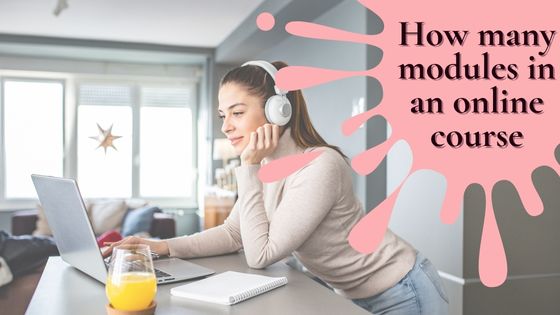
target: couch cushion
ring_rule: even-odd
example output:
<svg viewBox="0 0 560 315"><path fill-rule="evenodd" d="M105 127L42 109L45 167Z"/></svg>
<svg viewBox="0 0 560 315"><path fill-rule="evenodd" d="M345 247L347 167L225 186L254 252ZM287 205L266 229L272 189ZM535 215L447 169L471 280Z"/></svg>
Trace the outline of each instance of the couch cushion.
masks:
<svg viewBox="0 0 560 315"><path fill-rule="evenodd" d="M130 209L134 209L146 206L148 203L146 200L142 199L135 198L131 198L124 201L126 202L128 208Z"/></svg>
<svg viewBox="0 0 560 315"><path fill-rule="evenodd" d="M98 200L94 199L86 199L84 202L91 222L94 230L94 233L98 235L112 229L119 229L127 209L130 208L136 208L144 206L148 203L145 200L141 199L115 200L117 199ZM43 210L40 204L37 205L38 213L38 218L35 229L32 234L36 236L52 236L52 232L49 226ZM91 212L94 207L95 209L95 213ZM121 207L124 203L124 209Z"/></svg>
<svg viewBox="0 0 560 315"><path fill-rule="evenodd" d="M38 219L37 220L36 225L36 229L33 231L32 235L37 236L53 236L52 232L50 228L42 207L41 204L37 204L38 213L37 214ZM85 199L84 203L86 208L86 211L88 211L88 217L91 208L92 202Z"/></svg>
<svg viewBox="0 0 560 315"><path fill-rule="evenodd" d="M38 218L36 224L36 229L31 233L35 236L52 236L52 232L49 226L42 207L39 203L37 206L38 210L38 215L37 213Z"/></svg>
<svg viewBox="0 0 560 315"><path fill-rule="evenodd" d="M109 200L103 201L96 202L92 204L89 210L89 215L92 226L95 234L98 235L102 234L110 230L116 230L119 228L127 209L126 203L122 200Z"/></svg>
<svg viewBox="0 0 560 315"><path fill-rule="evenodd" d="M150 206L130 210L127 214L124 220L122 227L121 234L124 236L134 235L143 232L149 232L152 224L154 213L162 211L158 207Z"/></svg>

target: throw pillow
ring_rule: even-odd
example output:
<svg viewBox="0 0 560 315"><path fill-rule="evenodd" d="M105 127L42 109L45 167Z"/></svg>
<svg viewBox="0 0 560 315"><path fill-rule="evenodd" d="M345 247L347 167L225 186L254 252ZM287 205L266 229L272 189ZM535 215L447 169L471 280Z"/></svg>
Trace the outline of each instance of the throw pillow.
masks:
<svg viewBox="0 0 560 315"><path fill-rule="evenodd" d="M162 211L158 207L150 206L130 210L127 214L124 220L122 227L121 234L124 236L128 236L137 234L143 232L149 232L152 224L154 213Z"/></svg>
<svg viewBox="0 0 560 315"><path fill-rule="evenodd" d="M126 202L128 208L130 209L134 209L146 206L148 203L146 200L142 199L135 198L131 198L124 201Z"/></svg>
<svg viewBox="0 0 560 315"><path fill-rule="evenodd" d="M102 234L110 230L114 230L118 229L126 212L127 208L126 203L122 200L108 200L106 201L99 201L92 204L89 211L90 219L95 234L98 235Z"/></svg>
<svg viewBox="0 0 560 315"><path fill-rule="evenodd" d="M97 237L97 241L99 248L102 248L106 246L108 246L104 244L107 242L117 242L123 239L122 235L118 232L115 230L111 230L104 233Z"/></svg>
<svg viewBox="0 0 560 315"><path fill-rule="evenodd" d="M37 216L38 218L36 224L36 229L33 231L32 235L37 236L52 236L52 232L49 226L42 207L40 204L37 204L38 213Z"/></svg>

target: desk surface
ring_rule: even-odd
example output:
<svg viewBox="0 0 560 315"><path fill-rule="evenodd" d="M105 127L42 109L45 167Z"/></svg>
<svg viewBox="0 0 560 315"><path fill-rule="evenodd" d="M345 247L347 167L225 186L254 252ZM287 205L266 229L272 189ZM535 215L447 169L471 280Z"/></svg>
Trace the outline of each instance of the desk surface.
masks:
<svg viewBox="0 0 560 315"><path fill-rule="evenodd" d="M188 260L194 263L213 269L218 273L229 270L273 276L285 276L289 279L287 285L264 294L232 306L225 306L209 303L195 301L171 296L169 292L171 288L189 282L182 282L158 286L156 314L265 314L270 315L279 314L360 314L365 315L369 313L354 304L349 300L340 296L296 270L281 262L272 265L263 270L257 270L248 268L242 254L228 255ZM28 308L26 314L83 314L105 314L105 306L108 302L105 296L104 285L68 265L58 257L50 257Z"/></svg>

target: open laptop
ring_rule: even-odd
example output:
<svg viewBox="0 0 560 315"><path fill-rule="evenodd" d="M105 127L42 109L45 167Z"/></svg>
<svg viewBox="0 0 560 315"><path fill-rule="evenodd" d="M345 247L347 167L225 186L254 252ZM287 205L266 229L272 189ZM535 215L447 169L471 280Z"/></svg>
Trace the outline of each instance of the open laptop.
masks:
<svg viewBox="0 0 560 315"><path fill-rule="evenodd" d="M99 248L81 195L76 180L40 175L31 175L36 190L47 220L52 232L62 259L74 267L99 281L105 284L107 277L108 267L106 262L103 258ZM163 258L154 260L154 267L158 284L194 279L213 274L213 270L176 258Z"/></svg>

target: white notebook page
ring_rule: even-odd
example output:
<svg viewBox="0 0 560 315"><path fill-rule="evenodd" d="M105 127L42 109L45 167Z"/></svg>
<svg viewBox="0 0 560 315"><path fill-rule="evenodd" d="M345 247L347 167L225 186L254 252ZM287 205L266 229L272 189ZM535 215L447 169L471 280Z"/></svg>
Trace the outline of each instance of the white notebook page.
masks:
<svg viewBox="0 0 560 315"><path fill-rule="evenodd" d="M216 303L227 305L231 305L271 290L287 283L287 277L271 277L253 274L241 273L232 271L229 271L198 281L180 286L171 289L171 294L175 296Z"/></svg>

